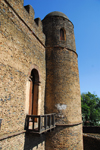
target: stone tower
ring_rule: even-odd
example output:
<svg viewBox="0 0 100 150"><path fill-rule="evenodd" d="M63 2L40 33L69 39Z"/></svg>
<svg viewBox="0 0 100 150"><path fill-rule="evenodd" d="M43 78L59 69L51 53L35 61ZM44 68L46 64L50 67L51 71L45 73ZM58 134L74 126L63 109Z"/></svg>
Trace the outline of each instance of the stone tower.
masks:
<svg viewBox="0 0 100 150"><path fill-rule="evenodd" d="M46 113L56 113L56 124L57 126L55 130L47 135L46 140L46 150L83 150L82 131L81 108L81 101L80 92L79 77L78 66L76 49L75 44L74 32L73 28L74 28L72 23L64 13L58 12L55 11L47 15L43 20L43 31L46 36L46 89Z"/></svg>

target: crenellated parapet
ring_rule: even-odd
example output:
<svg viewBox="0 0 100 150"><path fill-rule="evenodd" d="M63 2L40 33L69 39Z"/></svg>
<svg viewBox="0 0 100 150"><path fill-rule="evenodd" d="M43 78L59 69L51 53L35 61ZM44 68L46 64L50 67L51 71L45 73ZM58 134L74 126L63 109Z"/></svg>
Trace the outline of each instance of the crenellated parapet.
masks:
<svg viewBox="0 0 100 150"><path fill-rule="evenodd" d="M36 18L35 21L38 27L42 30L42 23L40 18Z"/></svg>
<svg viewBox="0 0 100 150"><path fill-rule="evenodd" d="M34 11L33 7L31 5L28 5L24 6L24 7L28 13L31 21L35 20L34 19L35 14Z"/></svg>
<svg viewBox="0 0 100 150"><path fill-rule="evenodd" d="M40 17L39 19L35 19L35 22L34 19L34 10L31 5L23 6L23 0L1 0L1 6L2 4L1 11L6 14L9 18L10 19L17 24L17 27L18 25L20 29L24 31L24 26L33 33L36 38L44 45L45 43L45 36L43 32L42 31L42 23Z"/></svg>
<svg viewBox="0 0 100 150"><path fill-rule="evenodd" d="M12 3L12 6L17 4L18 5L23 6L24 2L24 0L7 0L11 5Z"/></svg>

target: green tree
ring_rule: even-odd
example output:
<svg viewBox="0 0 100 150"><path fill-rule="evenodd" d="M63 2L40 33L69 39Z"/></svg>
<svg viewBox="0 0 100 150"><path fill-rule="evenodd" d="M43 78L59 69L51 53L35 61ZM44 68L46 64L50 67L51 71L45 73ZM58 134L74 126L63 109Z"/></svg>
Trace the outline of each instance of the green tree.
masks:
<svg viewBox="0 0 100 150"><path fill-rule="evenodd" d="M82 109L82 114L83 124L86 125L94 125L92 126L99 125L100 123L100 98L98 97L97 96L97 95L92 94L89 92L87 93L82 93L81 97Z"/></svg>

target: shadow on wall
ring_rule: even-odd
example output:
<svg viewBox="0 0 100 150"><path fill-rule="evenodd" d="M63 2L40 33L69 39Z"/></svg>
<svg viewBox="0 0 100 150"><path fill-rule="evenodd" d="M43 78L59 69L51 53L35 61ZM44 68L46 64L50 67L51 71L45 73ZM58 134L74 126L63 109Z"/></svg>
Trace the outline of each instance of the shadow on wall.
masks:
<svg viewBox="0 0 100 150"><path fill-rule="evenodd" d="M87 135L83 135L84 146L84 150L100 150L100 139L93 137L91 137Z"/></svg>
<svg viewBox="0 0 100 150"><path fill-rule="evenodd" d="M30 133L25 133L25 137L24 150L33 150L31 149L35 148L39 150L42 149L43 150L45 146L45 135L44 134L40 135L38 135Z"/></svg>
<svg viewBox="0 0 100 150"><path fill-rule="evenodd" d="M84 126L83 129L83 134L84 132L83 136L84 150L100 150L100 127L98 127L92 126L94 127L88 126ZM90 134L91 133L93 134Z"/></svg>

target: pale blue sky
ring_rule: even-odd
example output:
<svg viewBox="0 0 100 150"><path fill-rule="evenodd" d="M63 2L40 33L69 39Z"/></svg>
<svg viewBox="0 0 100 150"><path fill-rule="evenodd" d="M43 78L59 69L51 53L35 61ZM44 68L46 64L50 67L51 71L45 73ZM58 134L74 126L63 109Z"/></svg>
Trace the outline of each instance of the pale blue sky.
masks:
<svg viewBox="0 0 100 150"><path fill-rule="evenodd" d="M76 45L76 50L78 54L78 61L79 71L80 83L81 93L90 91L91 93L96 94L97 94L98 97L100 97L100 0L24 0L24 5L26 5L30 4L34 8L35 14L35 18L39 17L39 18L43 19L47 14L53 11L59 11L65 13L69 19L73 22L74 26L75 39Z"/></svg>

